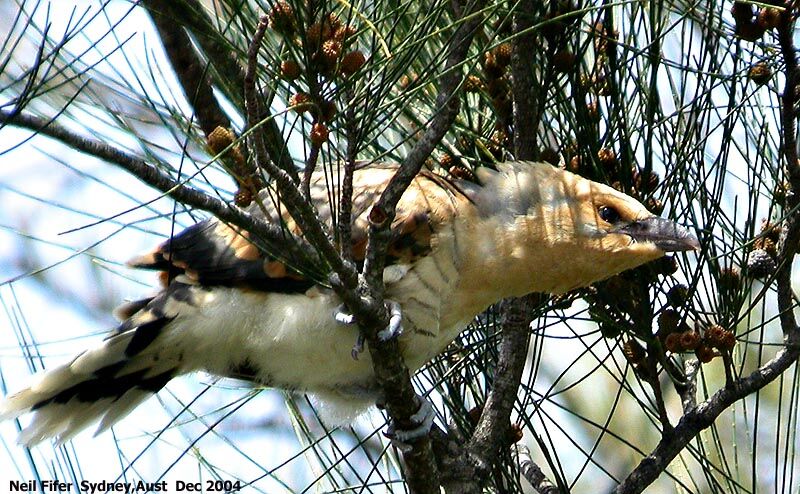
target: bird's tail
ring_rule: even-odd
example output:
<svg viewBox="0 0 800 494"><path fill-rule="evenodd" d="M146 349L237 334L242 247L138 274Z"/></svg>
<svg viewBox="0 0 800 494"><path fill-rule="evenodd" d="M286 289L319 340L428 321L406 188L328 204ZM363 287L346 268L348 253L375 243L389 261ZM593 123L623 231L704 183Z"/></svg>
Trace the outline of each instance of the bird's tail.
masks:
<svg viewBox="0 0 800 494"><path fill-rule="evenodd" d="M180 359L163 341L153 344L176 314L170 306L170 294L163 293L157 297L135 303L124 315L128 318L107 338L97 347L83 352L70 362L40 374L29 387L0 401L0 420L10 419L34 411L33 421L20 433L19 442L29 446L54 437L60 442L68 440L92 422L101 419L96 433L106 430L180 373Z"/></svg>

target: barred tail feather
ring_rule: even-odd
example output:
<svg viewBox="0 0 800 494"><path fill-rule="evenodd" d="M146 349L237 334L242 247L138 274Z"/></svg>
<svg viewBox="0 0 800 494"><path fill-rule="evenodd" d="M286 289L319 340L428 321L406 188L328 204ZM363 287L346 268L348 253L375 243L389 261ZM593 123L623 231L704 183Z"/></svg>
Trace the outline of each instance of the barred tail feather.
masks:
<svg viewBox="0 0 800 494"><path fill-rule="evenodd" d="M169 323L177 314L169 304L169 294L162 294L126 321L108 338L97 347L84 352L68 363L48 371L35 378L31 386L0 401L0 420L15 418L33 411L33 420L20 434L19 443L30 446L50 438L56 438L58 442L66 441L99 418L98 433L106 430L145 400L157 392L181 372L181 352L165 340L153 342L169 328Z"/></svg>
<svg viewBox="0 0 800 494"><path fill-rule="evenodd" d="M99 416L113 403L111 397L89 404L80 402L64 403L66 404L56 403L49 404L37 410L31 423L21 433L17 439L20 444L30 447L50 438L55 438L58 445L71 438Z"/></svg>

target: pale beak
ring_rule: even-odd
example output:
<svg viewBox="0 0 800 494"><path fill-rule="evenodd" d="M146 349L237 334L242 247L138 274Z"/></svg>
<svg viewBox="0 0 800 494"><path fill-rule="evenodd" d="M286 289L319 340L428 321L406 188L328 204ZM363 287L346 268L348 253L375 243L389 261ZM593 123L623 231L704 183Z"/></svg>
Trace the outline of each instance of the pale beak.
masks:
<svg viewBox="0 0 800 494"><path fill-rule="evenodd" d="M698 239L686 228L670 220L656 216L652 216L641 220L636 220L614 230L614 233L620 233L628 235L636 242L649 242L655 244L661 251L668 252L698 250L700 246Z"/></svg>

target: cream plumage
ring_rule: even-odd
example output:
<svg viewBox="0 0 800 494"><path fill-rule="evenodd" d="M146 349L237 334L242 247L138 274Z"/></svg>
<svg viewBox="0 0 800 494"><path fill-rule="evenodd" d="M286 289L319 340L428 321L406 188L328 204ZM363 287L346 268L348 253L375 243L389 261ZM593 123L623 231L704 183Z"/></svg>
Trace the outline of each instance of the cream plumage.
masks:
<svg viewBox="0 0 800 494"><path fill-rule="evenodd" d="M317 396L336 423L375 402L377 394L368 352L353 360L350 353L359 328L335 321L334 312L341 303L332 291L314 282L300 261L289 263L258 248L248 234L212 218L190 227L151 252L132 261L133 266L162 271L163 290L155 296L121 308L122 324L100 345L41 375L32 385L0 402L0 418L12 418L33 410L33 420L19 440L29 445L51 437L65 440L99 418L99 431L106 429L177 375L197 371L252 381L265 386L304 391ZM413 182L399 202L385 269L386 297L402 307L401 352L413 371L442 351L476 315L501 298L533 292L560 293L592 283L662 256L665 252L697 248L697 240L682 227L652 215L638 201L611 188L543 163L516 162L498 165L498 171L484 170L479 184L449 180L424 171ZM396 169L393 165L374 165L358 169L354 176L353 217L353 256L363 260L369 210ZM312 198L322 218L330 222L329 198L337 191L319 172L312 179ZM263 192L263 206L253 205L250 210L299 233L291 218Z"/></svg>

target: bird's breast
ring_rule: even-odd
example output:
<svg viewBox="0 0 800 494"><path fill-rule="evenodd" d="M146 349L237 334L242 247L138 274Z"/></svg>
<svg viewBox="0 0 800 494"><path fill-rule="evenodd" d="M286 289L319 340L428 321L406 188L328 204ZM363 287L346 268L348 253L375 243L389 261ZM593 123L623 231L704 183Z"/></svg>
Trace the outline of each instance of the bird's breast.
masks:
<svg viewBox="0 0 800 494"><path fill-rule="evenodd" d="M340 389L347 387L370 387L374 381L369 352L365 351L356 360L351 355L359 333L358 326L339 323L334 319L334 312L341 303L336 295L329 290L314 288L305 293L272 293L221 287L210 288L205 303L175 320L176 342L197 356L194 368L216 374L259 382L267 386L308 391ZM411 265L389 267L386 276L386 298L399 303L402 309L404 332L400 338L400 345L409 368L416 370L443 350L475 315L475 310L459 305L461 298L453 295L459 284L458 256L453 252L453 238L441 238L431 253Z"/></svg>

